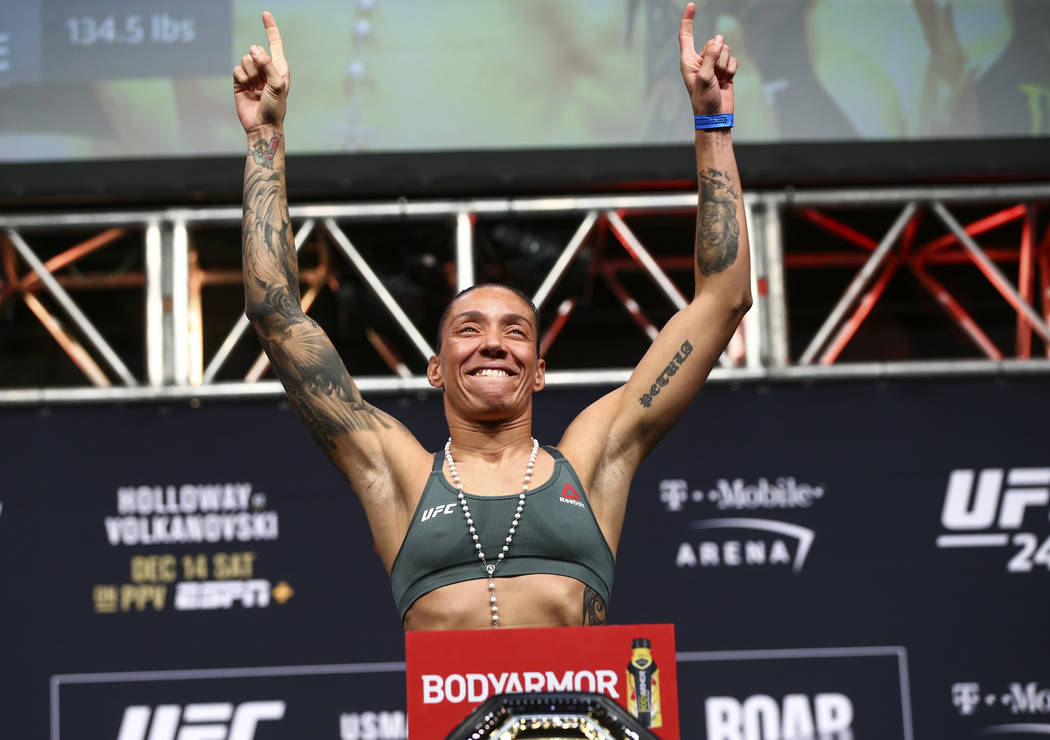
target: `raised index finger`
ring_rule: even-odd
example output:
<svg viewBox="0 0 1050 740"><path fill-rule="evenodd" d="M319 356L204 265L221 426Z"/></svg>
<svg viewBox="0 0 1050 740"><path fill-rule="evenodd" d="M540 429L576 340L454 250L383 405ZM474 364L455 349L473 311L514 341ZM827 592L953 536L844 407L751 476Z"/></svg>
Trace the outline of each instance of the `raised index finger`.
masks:
<svg viewBox="0 0 1050 740"><path fill-rule="evenodd" d="M695 15L696 7L694 3L690 2L686 6L683 13L679 34L680 48L683 55L696 53L693 35L693 20Z"/></svg>
<svg viewBox="0 0 1050 740"><path fill-rule="evenodd" d="M273 60L283 67L286 63L283 48L282 40L275 20L272 14L268 11L264 11L262 17L270 49L271 56Z"/></svg>

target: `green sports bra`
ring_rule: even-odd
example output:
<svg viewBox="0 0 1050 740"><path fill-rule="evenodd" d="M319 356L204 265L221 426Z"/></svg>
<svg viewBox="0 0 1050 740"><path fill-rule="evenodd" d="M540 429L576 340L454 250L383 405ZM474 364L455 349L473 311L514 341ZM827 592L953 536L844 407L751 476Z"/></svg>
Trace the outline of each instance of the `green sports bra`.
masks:
<svg viewBox="0 0 1050 740"><path fill-rule="evenodd" d="M609 603L614 573L614 558L574 470L558 449L543 445L555 461L553 474L546 482L526 493L526 504L508 556L495 572L496 578L541 573L572 577L597 591L605 603ZM485 577L484 570L473 546L455 490L443 476L443 455L436 452L431 472L391 571L392 590L402 619L416 599L433 590L451 584ZM517 505L518 494L499 496L478 496L465 492L484 553L499 553Z"/></svg>

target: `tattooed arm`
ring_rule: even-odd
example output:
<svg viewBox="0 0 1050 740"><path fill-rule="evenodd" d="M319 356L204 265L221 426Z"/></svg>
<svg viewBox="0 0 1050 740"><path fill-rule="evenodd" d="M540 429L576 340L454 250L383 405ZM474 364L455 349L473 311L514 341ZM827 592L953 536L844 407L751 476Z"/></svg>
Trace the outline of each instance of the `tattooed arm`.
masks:
<svg viewBox="0 0 1050 740"><path fill-rule="evenodd" d="M365 401L326 334L301 308L297 259L287 205L283 121L290 76L277 26L269 12L262 16L273 58L260 47L254 45L234 71L234 89L237 112L249 140L244 179L242 249L246 312L292 403L316 442L347 478L363 502L380 555L390 567L411 515L402 492L415 487L410 479L415 469L428 470L429 456L408 431L390 416Z"/></svg>
<svg viewBox="0 0 1050 740"><path fill-rule="evenodd" d="M273 366L301 417L319 446L340 465L339 444L342 437L351 433L393 430L399 426L391 417L365 402L326 334L301 308L297 260L286 202L283 135L276 127L265 127L249 134L249 151L245 168L242 237L243 270L247 313Z"/></svg>
<svg viewBox="0 0 1050 740"><path fill-rule="evenodd" d="M750 268L743 202L730 129L697 130L695 141L699 191L695 251L695 289L692 301L668 321L625 385L595 402L569 426L559 446L580 473L604 533L615 549L622 525L630 481L643 458L689 407L750 305ZM708 41L701 54L696 53L692 34L695 6L690 2L683 13L680 35L682 73L696 116L733 113L733 80L738 64L720 35Z"/></svg>

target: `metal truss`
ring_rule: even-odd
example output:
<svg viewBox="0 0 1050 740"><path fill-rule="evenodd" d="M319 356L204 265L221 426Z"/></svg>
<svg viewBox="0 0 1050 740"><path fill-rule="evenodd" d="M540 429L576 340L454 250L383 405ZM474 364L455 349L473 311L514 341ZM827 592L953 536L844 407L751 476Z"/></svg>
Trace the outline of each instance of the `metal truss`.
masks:
<svg viewBox="0 0 1050 740"><path fill-rule="evenodd" d="M753 192L745 194L752 258L753 307L712 376L712 382L766 381L971 374L1050 374L1050 226L1046 222L1050 184ZM245 346L248 321L242 314L218 315L202 307L204 286L238 284L239 270L204 267L209 231L236 232L242 215L238 207L193 208L0 215L0 304L22 301L82 375L85 382L74 387L0 389L0 404L272 396L281 394L279 383L261 379L269 366L261 354L247 373L235 380L223 376L234 348ZM647 219L692 220L697 203L694 191L656 194L303 205L291 207L297 250L309 242L317 254L317 266L302 268L304 310L333 285L336 262L344 260L401 335L396 338L368 329L367 338L389 372L355 377L365 393L429 390L423 370L433 350L369 256L350 239L363 225L384 223L394 227L433 227L449 234L450 290L473 285L483 259L475 242L478 219L559 219L576 224L556 257L545 269L532 298L541 310L556 298L569 270L587 253L590 278L601 282L650 341L659 329L646 313L657 295L663 312L683 307L688 300L669 273L691 286L692 257L642 239L637 224ZM909 272L943 311L946 324L968 338L981 356L893 363L876 356L861 362L837 362L897 276ZM134 373L72 297L81 290L109 291L141 288L144 294L144 373ZM788 295L787 273L828 268L857 270L802 351L792 355L789 308L806 297ZM944 265L968 265L991 285L1016 315L1015 350L1007 354L964 306L967 296L954 294L936 275ZM624 382L631 371L626 365L601 369L564 367L548 374L549 385L604 385ZM142 268L115 277L75 269L89 256L108 249L139 250ZM540 342L546 354L581 310L579 295L563 295ZM786 221L810 223L827 236L819 251L785 238ZM850 223L851 213L892 214L890 226L878 232ZM203 329L217 322L229 327L216 351L205 357ZM647 275L652 292L646 302L625 285L625 275ZM79 241L55 250L50 242L66 233ZM48 238L50 255L42 259L35 242ZM977 239L993 237L998 241L983 247ZM1001 244L1006 229L1015 243Z"/></svg>

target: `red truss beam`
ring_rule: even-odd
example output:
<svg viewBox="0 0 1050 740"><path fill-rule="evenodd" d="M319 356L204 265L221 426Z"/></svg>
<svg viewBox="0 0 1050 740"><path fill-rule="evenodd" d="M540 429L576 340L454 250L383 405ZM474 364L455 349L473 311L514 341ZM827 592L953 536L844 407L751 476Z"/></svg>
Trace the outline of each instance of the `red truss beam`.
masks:
<svg viewBox="0 0 1050 740"><path fill-rule="evenodd" d="M639 305L629 294L620 282L613 271L604 268L601 273L607 284L632 318L651 340L655 340L658 330L641 309Z"/></svg>
<svg viewBox="0 0 1050 740"><path fill-rule="evenodd" d="M877 281L860 300L854 313L845 323L829 344L823 355L819 358L819 363L823 365L830 365L834 363L846 346L852 339L883 294L891 279L896 272L901 263L899 258L891 256Z"/></svg>
<svg viewBox="0 0 1050 740"><path fill-rule="evenodd" d="M911 255L915 240L924 214L923 210L919 208L908 222L905 227L901 235L900 248L901 253L905 255Z"/></svg>
<svg viewBox="0 0 1050 740"><path fill-rule="evenodd" d="M989 358L998 361L1003 359L1003 353L948 290L926 271L932 265L973 263L1017 312L1017 358L1031 357L1031 336L1033 327L1002 282L1002 278L961 247L958 235L950 232L915 248L915 242L922 216L918 210L904 227L895 255L890 257L877 279L859 300L851 316L844 321L819 358L818 363L826 366L836 362L881 298L900 266L907 266L957 327ZM963 231L971 237L986 233L1018 219L1024 219L1019 247L995 247L982 250L992 262L1019 263L1018 292L1024 303L1040 305L1045 320L1050 321L1050 225L1036 243L1036 206L1018 204L978 219L964 227ZM862 267L868 260L868 255L845 251L837 253L797 253L784 255L785 266L790 268L841 267ZM878 243L849 226L810 208L798 209L799 215L856 246L866 249L876 249ZM1036 272L1040 279L1040 300L1034 301ZM1050 358L1050 342L1046 342L1046 354Z"/></svg>
<svg viewBox="0 0 1050 740"><path fill-rule="evenodd" d="M868 259L867 255L848 253L795 253L784 255L784 265L789 268L854 267L860 268ZM966 253L955 250L936 252L922 261L926 266L970 263L972 258ZM983 250L995 262L1017 262L1020 252L1018 247L994 247Z"/></svg>
<svg viewBox="0 0 1050 740"><path fill-rule="evenodd" d="M1021 204L1000 211L978 220L966 226L964 230L969 236L974 237L995 229L1007 223L1024 217L1026 210L1025 205ZM918 251L919 260L926 260L933 254L946 247L959 244L959 240L957 235L953 233L948 233L921 246Z"/></svg>
<svg viewBox="0 0 1050 740"><path fill-rule="evenodd" d="M1038 257L1040 268L1040 279L1042 298L1042 309L1044 321L1050 322L1050 225L1048 225L1038 249L1039 254ZM1045 342L1046 356L1050 359L1050 342Z"/></svg>
<svg viewBox="0 0 1050 740"><path fill-rule="evenodd" d="M798 211L799 215L829 232L852 244L868 251L874 251L878 246L878 242L870 237L835 219L812 208L803 208Z"/></svg>
<svg viewBox="0 0 1050 740"><path fill-rule="evenodd" d="M122 228L114 227L100 233L48 259L44 264L48 271L53 273L102 248L122 237L127 231ZM22 277L18 289L22 291L28 291L34 289L40 278L36 272L30 272Z"/></svg>
<svg viewBox="0 0 1050 740"><path fill-rule="evenodd" d="M1022 299L1028 303L1032 303L1034 284L1034 239L1036 208L1026 208L1026 215L1023 222L1019 260L1018 283L1018 291ZM1018 313L1017 320L1015 349L1017 357L1027 359L1031 357L1031 338L1032 328L1031 324L1023 314Z"/></svg>
<svg viewBox="0 0 1050 740"><path fill-rule="evenodd" d="M1003 354L943 285L928 275L921 265L912 262L911 267L914 274L925 288L944 309L959 328L971 338L975 344L988 357L993 360L999 361L1003 360Z"/></svg>
<svg viewBox="0 0 1050 740"><path fill-rule="evenodd" d="M556 317L543 335L540 343L539 352L541 357L545 357L554 341L561 332L568 320L577 303L576 298L566 298L559 306Z"/></svg>

